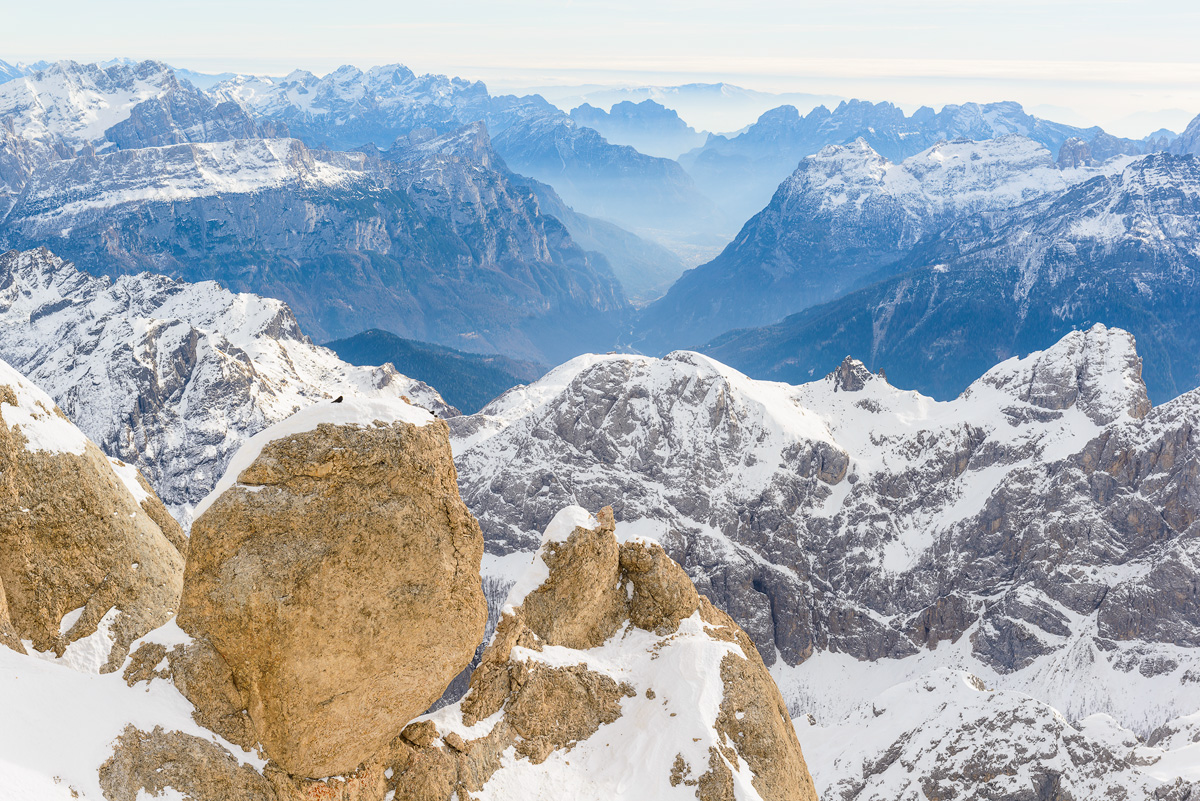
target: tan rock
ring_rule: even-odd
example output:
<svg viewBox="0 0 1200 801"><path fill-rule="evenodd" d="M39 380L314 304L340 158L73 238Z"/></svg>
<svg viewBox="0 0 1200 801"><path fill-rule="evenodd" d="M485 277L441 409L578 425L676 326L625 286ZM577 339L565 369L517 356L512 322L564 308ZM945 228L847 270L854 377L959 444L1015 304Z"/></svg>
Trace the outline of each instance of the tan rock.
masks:
<svg viewBox="0 0 1200 801"><path fill-rule="evenodd" d="M568 533L557 527L560 519L587 520L582 510L564 510L548 530L541 550L531 574L538 586L523 581L501 620L462 701L414 723L435 723L441 739L408 736L397 741L390 787L396 798L436 801L472 797L484 789L529 798L570 786L578 797L655 796L684 791L706 801L732 801L750 787L767 801L814 801L817 797L783 699L749 637L726 615L697 593L686 574L658 544L645 541L618 543L610 510L602 510L594 524L578 525ZM506 767L504 753L514 754L526 767ZM719 706L712 704L713 689L719 690Z"/></svg>
<svg viewBox="0 0 1200 801"><path fill-rule="evenodd" d="M228 752L215 743L177 731L166 732L160 726L147 733L129 725L115 742L113 755L100 767L100 784L107 801L135 801L139 798L160 796L169 787L192 801L276 801L276 795L271 783L250 766L241 764Z"/></svg>
<svg viewBox="0 0 1200 801"><path fill-rule="evenodd" d="M294 778L350 774L384 750L412 718L424 711L468 663L482 635L487 614L479 574L483 535L459 496L446 425L414 407L385 408L382 403L351 401L308 409L252 440L234 461L222 485L227 487L193 524L179 625L199 642L209 643L228 666L256 738L274 762ZM228 718L229 708L213 709L213 716Z"/></svg>
<svg viewBox="0 0 1200 801"><path fill-rule="evenodd" d="M131 642L166 621L175 611L182 585L183 558L176 544L183 541L182 532L134 469L110 461L67 420L47 396L4 363L0 362L0 501L0 641L11 646L13 637L32 642L33 648L63 656L74 642L100 632L87 660L79 659L77 666L108 672L121 667Z"/></svg>

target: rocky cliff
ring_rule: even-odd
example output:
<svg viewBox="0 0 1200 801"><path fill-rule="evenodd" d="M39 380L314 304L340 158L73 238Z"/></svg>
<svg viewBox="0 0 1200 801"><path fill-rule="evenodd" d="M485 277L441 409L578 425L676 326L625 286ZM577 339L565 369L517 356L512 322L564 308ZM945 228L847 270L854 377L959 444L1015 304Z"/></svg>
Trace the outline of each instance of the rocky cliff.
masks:
<svg viewBox="0 0 1200 801"><path fill-rule="evenodd" d="M167 621L175 612L181 587L186 543L181 530L134 467L104 456L42 391L4 362L0 362L0 579L0 642L21 653L36 653L87 672L113 672L123 664L133 641Z"/></svg>
<svg viewBox="0 0 1200 801"><path fill-rule="evenodd" d="M510 594L494 636L463 700L411 724L400 742L390 786L403 798L551 798L564 791L579 799L737 798L815 800L816 795L781 697L751 643L735 623L696 592L686 574L655 542L634 538L621 542L608 508L592 519L581 507L567 507L550 522L529 568Z"/></svg>

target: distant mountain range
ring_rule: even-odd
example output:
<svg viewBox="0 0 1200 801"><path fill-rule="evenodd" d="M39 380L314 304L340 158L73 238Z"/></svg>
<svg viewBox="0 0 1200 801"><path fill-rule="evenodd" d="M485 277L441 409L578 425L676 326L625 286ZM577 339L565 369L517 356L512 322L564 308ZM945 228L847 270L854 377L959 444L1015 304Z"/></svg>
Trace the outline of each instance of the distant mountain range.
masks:
<svg viewBox="0 0 1200 801"><path fill-rule="evenodd" d="M684 153L704 144L709 134L694 129L681 119L677 112L649 99L638 103L624 101L613 105L609 111L585 103L570 111L571 118L579 124L595 129L610 142L632 146L641 152L650 155L675 159Z"/></svg>
<svg viewBox="0 0 1200 801"><path fill-rule="evenodd" d="M725 82L712 83L693 83L670 86L646 86L618 87L594 85L530 87L522 91L540 95L564 110L573 109L583 104L604 108L627 102L639 104L647 99L674 110L691 126L712 131L727 132L739 130L768 110L784 105L792 105L807 111L820 105L835 105L846 99L836 95L793 92L775 93L749 89Z"/></svg>
<svg viewBox="0 0 1200 801"><path fill-rule="evenodd" d="M215 85L212 95L241 103L257 117L285 123L293 135L312 146L350 149L370 144L386 148L398 137L447 133L463 125L484 121L499 153L514 171L550 184L577 212L606 219L652 237L662 232L664 241L675 239L709 241L718 212L712 201L697 192L689 175L672 160L656 158L607 141L594 130L580 125L539 96L491 96L483 83L436 75L418 76L400 64L361 71L348 65L320 78L306 71L296 71L282 79L242 76ZM720 219L722 230L736 224Z"/></svg>
<svg viewBox="0 0 1200 801"><path fill-rule="evenodd" d="M853 100L840 103L831 111L822 105L804 116L793 106L781 106L763 114L758 121L736 136L713 136L701 147L680 158L702 192L722 199L723 210L733 218L747 219L767 203L775 189L803 158L831 144L846 144L862 137L874 150L892 161L900 161L941 141L959 139L986 140L1012 134L1023 135L1045 146L1055 157L1065 141L1074 137L1088 143L1104 134L1107 155L1143 153L1162 148L1162 143L1107 137L1100 128L1082 129L1041 119L1027 114L1017 102L947 105L939 112L925 106L909 116L893 104Z"/></svg>

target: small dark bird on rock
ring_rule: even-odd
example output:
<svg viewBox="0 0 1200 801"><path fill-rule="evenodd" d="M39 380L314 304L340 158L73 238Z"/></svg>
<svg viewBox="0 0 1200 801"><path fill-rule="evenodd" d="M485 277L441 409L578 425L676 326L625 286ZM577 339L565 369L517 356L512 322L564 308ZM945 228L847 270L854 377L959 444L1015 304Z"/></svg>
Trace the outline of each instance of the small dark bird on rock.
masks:
<svg viewBox="0 0 1200 801"><path fill-rule="evenodd" d="M339 396L331 402L335 403L342 403L343 401L343 396L339 395Z"/></svg>

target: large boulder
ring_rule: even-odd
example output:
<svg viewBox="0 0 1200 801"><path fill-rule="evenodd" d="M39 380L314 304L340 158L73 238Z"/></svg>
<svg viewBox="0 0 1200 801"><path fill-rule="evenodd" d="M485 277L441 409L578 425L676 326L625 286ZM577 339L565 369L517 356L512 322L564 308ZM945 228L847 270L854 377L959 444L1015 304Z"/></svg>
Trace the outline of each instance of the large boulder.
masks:
<svg viewBox="0 0 1200 801"><path fill-rule="evenodd" d="M409 724L388 760L388 789L397 798L443 801L468 798L678 799L815 801L816 794L784 702L750 639L728 616L698 594L685 572L656 542L640 539L619 542L609 508L593 518L579 507L569 507L551 522L529 572L512 590L492 640L463 700Z"/></svg>
<svg viewBox="0 0 1200 801"><path fill-rule="evenodd" d="M32 648L86 671L110 672L122 666L132 641L168 620L176 610L182 586L186 541L182 532L136 469L108 457L63 415L47 395L4 362L0 361L0 643L22 652Z"/></svg>
<svg viewBox="0 0 1200 801"><path fill-rule="evenodd" d="M197 509L178 620L201 650L176 682L197 707L198 719L236 721L240 706L249 722L244 744L260 743L277 768L296 778L349 774L380 753L410 720L427 709L470 660L483 635L487 612L479 574L483 545L480 528L459 497L446 424L404 402L350 400L311 407L255 436L236 456L218 487Z"/></svg>

